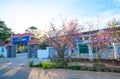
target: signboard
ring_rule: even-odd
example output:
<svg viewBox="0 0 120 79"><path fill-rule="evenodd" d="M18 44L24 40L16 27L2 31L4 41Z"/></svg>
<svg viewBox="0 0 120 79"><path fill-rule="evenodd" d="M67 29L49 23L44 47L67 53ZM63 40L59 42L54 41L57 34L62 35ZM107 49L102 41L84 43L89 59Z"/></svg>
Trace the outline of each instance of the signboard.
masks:
<svg viewBox="0 0 120 79"><path fill-rule="evenodd" d="M13 38L12 39L12 43L26 43L30 41L30 36L23 36L25 37Z"/></svg>
<svg viewBox="0 0 120 79"><path fill-rule="evenodd" d="M79 38L78 39L77 37L76 42L79 43L83 42L84 41Z"/></svg>

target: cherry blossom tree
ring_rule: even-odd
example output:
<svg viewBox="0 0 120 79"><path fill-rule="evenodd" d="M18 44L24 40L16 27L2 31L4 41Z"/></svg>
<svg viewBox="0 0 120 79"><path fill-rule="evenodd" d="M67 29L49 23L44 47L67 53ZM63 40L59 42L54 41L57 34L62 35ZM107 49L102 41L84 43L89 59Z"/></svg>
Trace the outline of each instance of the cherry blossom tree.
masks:
<svg viewBox="0 0 120 79"><path fill-rule="evenodd" d="M101 56L106 47L108 47L109 43L110 45L114 37L113 33L114 34L111 30L112 29L108 27L108 28L102 30L98 29L98 27L101 27L102 25L103 19L100 17L97 18L95 23L92 21L85 23L88 25L89 29L90 42L89 43L93 48L97 55L97 57L100 63L101 59ZM95 31L92 31L96 26L97 28Z"/></svg>
<svg viewBox="0 0 120 79"><path fill-rule="evenodd" d="M50 22L50 28L48 32L47 33L47 39L46 40L50 46L53 46L58 52L58 56L60 56L63 60L64 62L64 55L66 48L73 48L76 42L76 40L81 34L81 30L83 29L82 26L81 27L78 23L78 20L71 20L67 22L63 22L59 27L54 25L54 23Z"/></svg>
<svg viewBox="0 0 120 79"><path fill-rule="evenodd" d="M113 35L109 29L103 29L105 30L101 30L97 32L92 36L92 40L94 40L92 42L94 47L96 51L99 62L101 62L101 56L106 47L112 42L113 36Z"/></svg>

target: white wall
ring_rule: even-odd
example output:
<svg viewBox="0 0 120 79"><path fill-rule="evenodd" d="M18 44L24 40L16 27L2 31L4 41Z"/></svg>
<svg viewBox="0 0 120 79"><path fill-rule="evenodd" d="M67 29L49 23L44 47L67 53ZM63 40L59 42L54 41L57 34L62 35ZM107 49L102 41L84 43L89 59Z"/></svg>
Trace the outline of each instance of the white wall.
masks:
<svg viewBox="0 0 120 79"><path fill-rule="evenodd" d="M7 57L7 51L5 46L0 46L0 55L5 56L3 57Z"/></svg>
<svg viewBox="0 0 120 79"><path fill-rule="evenodd" d="M43 49L37 50L37 54L38 58L48 58L49 54L49 52L48 48L44 50L41 50Z"/></svg>
<svg viewBox="0 0 120 79"><path fill-rule="evenodd" d="M47 58L52 57L54 53L52 52L54 52L54 48L52 47L47 47L44 51L43 49L37 50L37 57L40 58Z"/></svg>

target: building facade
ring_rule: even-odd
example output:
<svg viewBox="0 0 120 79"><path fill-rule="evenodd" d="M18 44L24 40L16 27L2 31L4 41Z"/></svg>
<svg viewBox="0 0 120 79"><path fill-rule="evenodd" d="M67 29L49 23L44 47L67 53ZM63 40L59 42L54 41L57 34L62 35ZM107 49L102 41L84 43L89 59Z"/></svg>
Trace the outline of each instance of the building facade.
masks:
<svg viewBox="0 0 120 79"><path fill-rule="evenodd" d="M101 51L99 47L100 46L98 46L97 50L99 51L96 51L95 47L97 47L97 46L94 45L94 39L92 39L94 35L95 35L100 31L102 30L95 30L93 31L83 32L81 38L80 36L77 40L76 46L75 46L74 50L70 51L72 50L69 50L69 55L73 57L82 58L92 58L97 59L99 54L100 54L102 59L115 59L120 58L120 46L119 42L116 42L116 38L114 36L110 38L111 37L107 37L110 39L110 42L104 47L102 48L105 48ZM120 27L115 27L116 30L120 30ZM107 29L101 29L104 30L109 30L109 32L113 32L111 30ZM101 43L100 41L98 44ZM104 36L106 37L108 36Z"/></svg>

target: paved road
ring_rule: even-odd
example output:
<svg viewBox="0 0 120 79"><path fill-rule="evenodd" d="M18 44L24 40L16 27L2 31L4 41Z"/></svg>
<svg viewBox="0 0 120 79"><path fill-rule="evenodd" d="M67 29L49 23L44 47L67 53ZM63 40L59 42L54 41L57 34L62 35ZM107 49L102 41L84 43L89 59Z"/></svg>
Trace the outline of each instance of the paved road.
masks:
<svg viewBox="0 0 120 79"><path fill-rule="evenodd" d="M17 54L17 57L15 58L0 58L0 79L27 79L29 75L30 71L31 73L31 68L28 67L28 62L32 59L28 59L27 56L27 54L25 53L21 53L23 54Z"/></svg>
<svg viewBox="0 0 120 79"><path fill-rule="evenodd" d="M0 58L0 79L120 79L120 73L116 73L102 72L97 72L81 71L70 70L56 69L47 69L45 70L37 68L29 68L28 65L28 61L32 60L31 59L27 59L27 58L26 54L20 54L15 58Z"/></svg>

